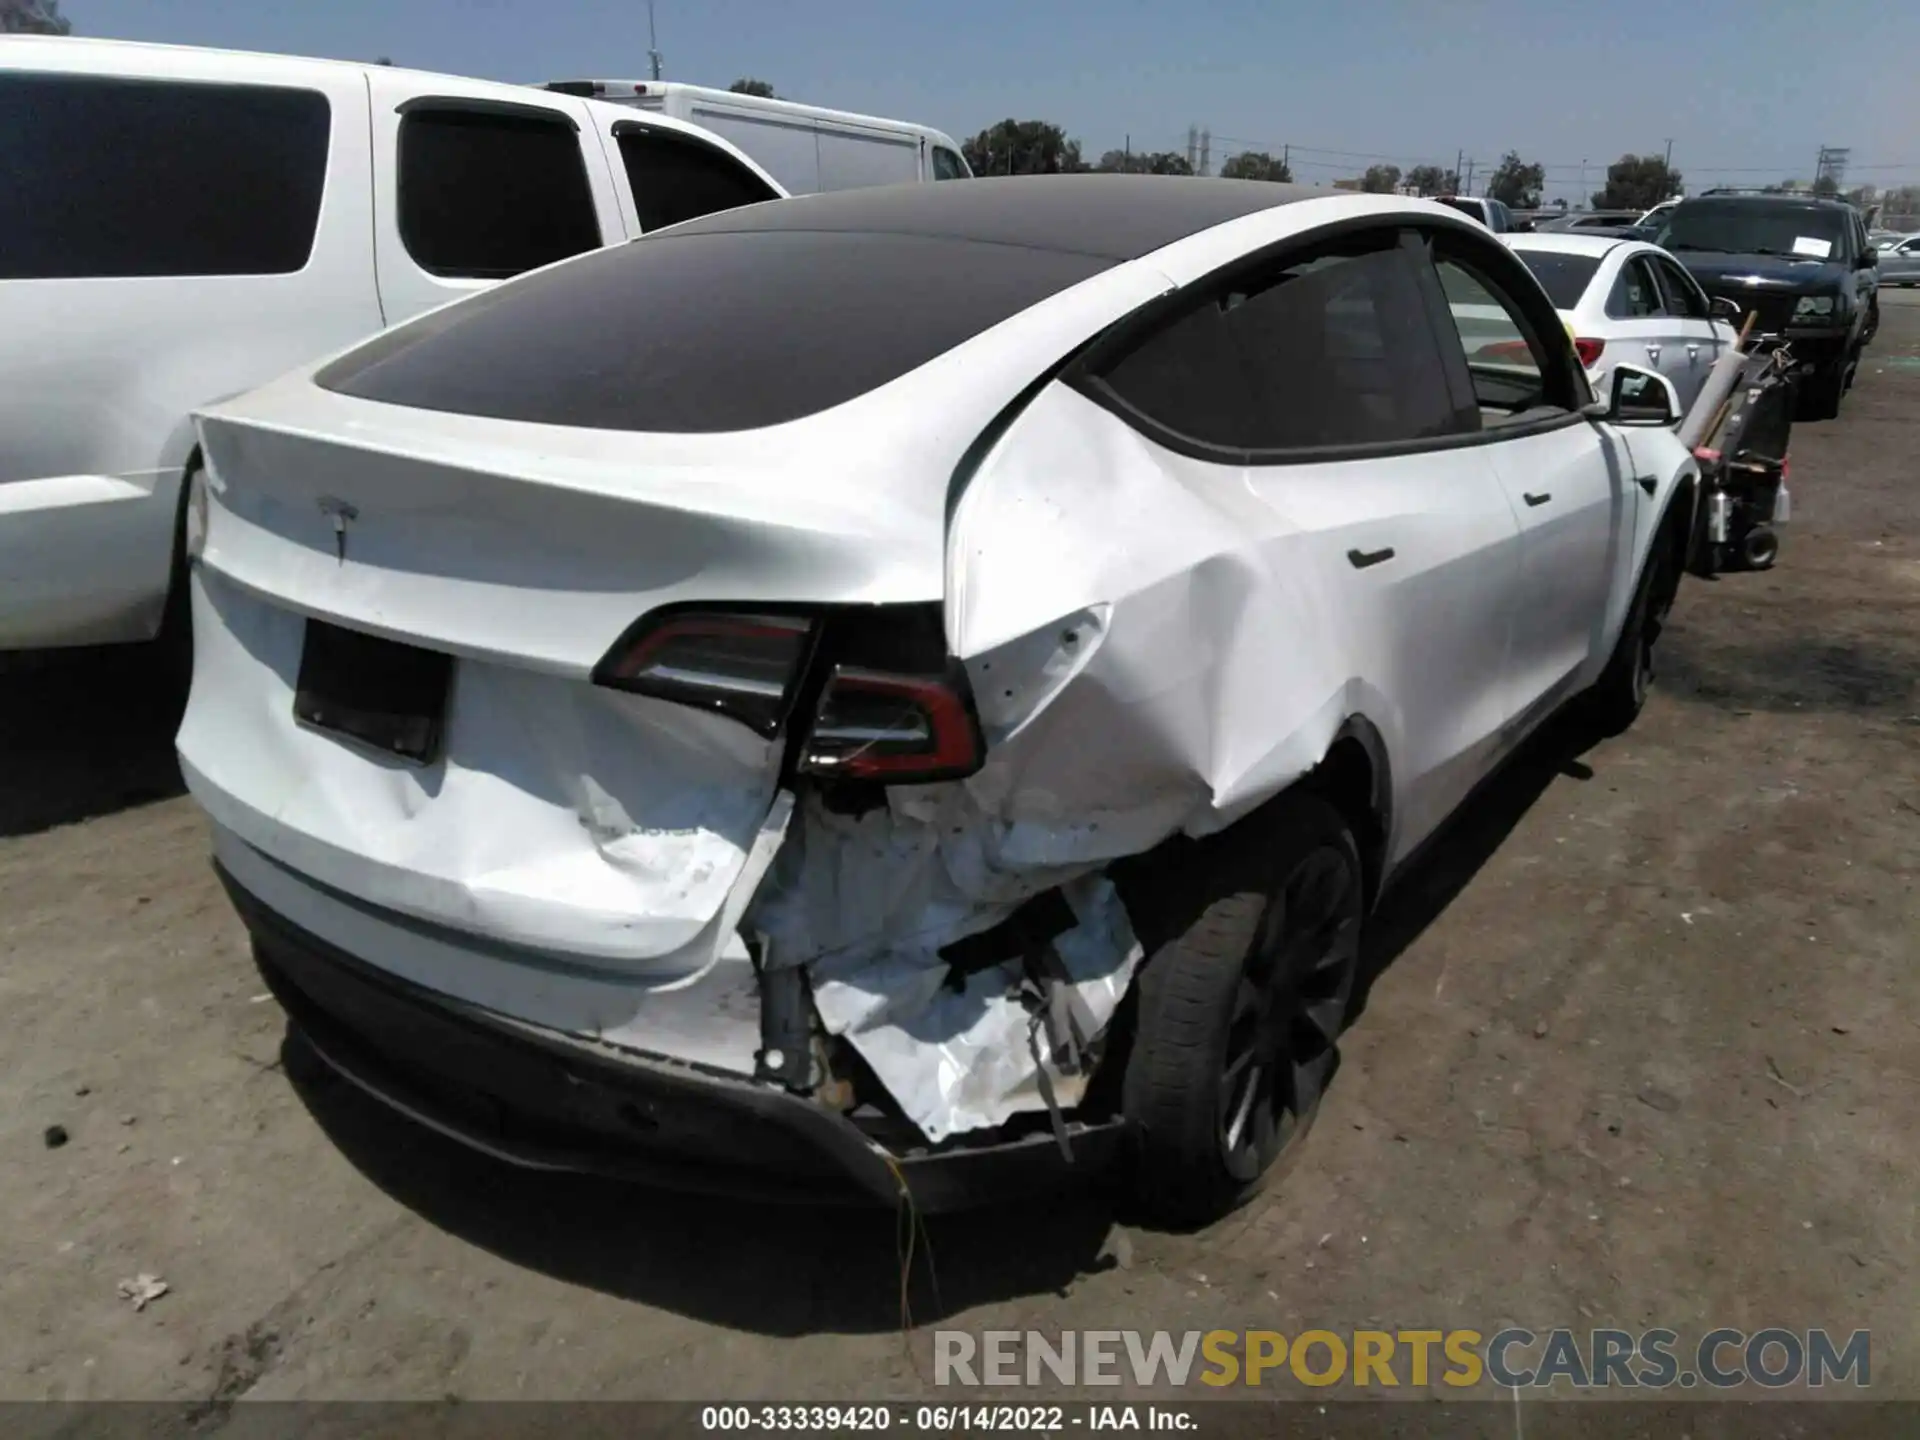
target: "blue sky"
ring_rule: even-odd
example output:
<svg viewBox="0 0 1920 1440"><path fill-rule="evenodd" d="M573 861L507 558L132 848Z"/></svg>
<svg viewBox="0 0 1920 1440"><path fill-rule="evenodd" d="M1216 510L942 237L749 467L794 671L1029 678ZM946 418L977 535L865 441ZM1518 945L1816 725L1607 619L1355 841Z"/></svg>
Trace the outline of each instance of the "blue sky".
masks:
<svg viewBox="0 0 1920 1440"><path fill-rule="evenodd" d="M788 97L930 123L962 139L1001 117L1042 118L1064 125L1092 158L1130 137L1135 149L1184 149L1189 124L1212 128L1214 165L1235 149L1291 146L1297 176L1325 183L1373 163L1452 162L1461 150L1486 167L1510 147L1548 166L1548 196L1572 196L1601 182L1607 160L1673 145L1673 161L1692 185L1809 178L1821 143L1852 147L1851 183L1920 183L1920 109L1915 102L1920 6L1884 0L1739 0L1354 0L1306 5L1233 0L883 0L655 0L667 78L722 85L746 73L769 79ZM516 81L646 74L646 0L61 0L76 33L352 58L390 55L397 64Z"/></svg>

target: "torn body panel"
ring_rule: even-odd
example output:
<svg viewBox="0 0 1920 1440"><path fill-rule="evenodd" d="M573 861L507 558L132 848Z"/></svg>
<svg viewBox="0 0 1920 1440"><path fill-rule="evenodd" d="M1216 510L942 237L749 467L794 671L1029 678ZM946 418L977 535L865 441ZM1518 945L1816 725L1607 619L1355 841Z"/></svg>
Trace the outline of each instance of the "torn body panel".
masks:
<svg viewBox="0 0 1920 1440"><path fill-rule="evenodd" d="M1101 870L1178 834L1202 837L1232 824L1314 769L1356 715L1418 762L1387 816L1394 854L1413 846L1484 770L1514 703L1501 685L1518 569L1517 523L1496 479L1473 457L1370 462L1366 485L1340 465L1255 471L1176 456L1120 425L1086 397L1059 383L1042 390L973 477L956 511L949 543L947 629L966 668L989 749L985 766L965 782L890 792L884 805L852 818L809 798L749 917L775 964L809 964L823 1023L854 1046L929 1138L992 1124L1040 1106L1040 1062L1028 1053L1021 963L952 978L942 948L1002 921L1035 894L1063 886L1080 924L1054 942L1093 1018L1103 1025L1130 981L1140 949ZM1390 542L1404 561L1391 572L1357 570L1346 555ZM1437 643L1465 615L1483 621L1473 652ZM1056 1096L1074 1093L1066 1072L1046 1076ZM1387 693L1420 698L1412 715L1387 702Z"/></svg>

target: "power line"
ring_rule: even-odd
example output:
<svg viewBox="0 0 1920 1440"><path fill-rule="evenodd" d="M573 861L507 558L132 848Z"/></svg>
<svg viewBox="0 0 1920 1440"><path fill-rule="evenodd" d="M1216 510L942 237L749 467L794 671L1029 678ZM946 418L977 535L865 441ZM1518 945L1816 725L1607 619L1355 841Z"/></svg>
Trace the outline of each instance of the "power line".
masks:
<svg viewBox="0 0 1920 1440"><path fill-rule="evenodd" d="M1224 145L1270 151L1287 147L1294 156L1325 156L1337 159L1377 161L1401 165L1436 164L1447 170L1443 156L1408 152L1363 152L1215 133L1213 138ZM1804 162L1784 162L1768 165L1726 165L1689 161L1683 168L1687 175L1719 175L1748 174L1791 175L1804 168ZM1920 171L1920 158L1895 162L1860 162L1849 159L1846 167L1849 173L1860 171ZM1575 176L1612 163L1590 159L1584 162L1539 162L1545 174ZM1483 158L1461 156L1462 165L1470 157L1478 168L1491 168L1491 163ZM1295 165L1319 163L1320 168L1339 168L1332 162L1295 161Z"/></svg>

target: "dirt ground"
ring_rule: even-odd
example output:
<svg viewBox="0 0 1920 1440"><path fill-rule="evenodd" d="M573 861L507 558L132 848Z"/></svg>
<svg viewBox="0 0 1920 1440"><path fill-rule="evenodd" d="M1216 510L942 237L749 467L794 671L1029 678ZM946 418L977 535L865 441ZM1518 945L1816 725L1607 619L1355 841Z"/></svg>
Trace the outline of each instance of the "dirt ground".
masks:
<svg viewBox="0 0 1920 1440"><path fill-rule="evenodd" d="M1920 307L1889 296L1887 323L1841 420L1795 432L1795 518L1775 572L1687 583L1662 650L1658 694L1633 733L1577 755L1561 734L1546 736L1473 806L1383 913L1372 944L1379 971L1319 1120L1280 1184L1238 1217L1194 1237L1128 1230L1091 1197L935 1224L911 1289L915 1323L1005 1329L1571 1325L1871 1328L1874 1390L1920 1398L1915 1177L1920 1171L1920 896ZM763 1209L515 1172L447 1145L336 1087L296 1088L280 1066L283 1018L250 968L242 933L209 872L204 827L172 768L168 733L126 656L106 655L0 672L0 1390L0 1398L155 1398L222 1412L236 1397L854 1399L922 1393L931 1339L905 1340L893 1217ZM143 1271L165 1278L169 1293L137 1313L115 1287Z"/></svg>

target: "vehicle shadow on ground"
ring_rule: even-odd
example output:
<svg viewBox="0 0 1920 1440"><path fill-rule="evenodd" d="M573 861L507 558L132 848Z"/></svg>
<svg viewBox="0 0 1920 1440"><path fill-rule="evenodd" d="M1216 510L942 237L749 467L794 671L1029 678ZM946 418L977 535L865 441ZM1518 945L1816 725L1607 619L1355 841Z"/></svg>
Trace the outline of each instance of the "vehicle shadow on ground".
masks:
<svg viewBox="0 0 1920 1440"><path fill-rule="evenodd" d="M1708 705L1731 710L1909 715L1920 705L1920 645L1873 645L1804 633L1767 636L1734 641L1677 631L1662 641L1659 682L1663 692L1682 703Z"/></svg>
<svg viewBox="0 0 1920 1440"><path fill-rule="evenodd" d="M173 747L182 696L151 646L126 646L32 654L0 654L0 837L21 836L177 796L184 790Z"/></svg>
<svg viewBox="0 0 1920 1440"><path fill-rule="evenodd" d="M1043 1203L924 1218L913 1236L909 1267L907 1218L886 1207L807 1208L683 1194L597 1178L528 1171L494 1161L407 1121L340 1079L313 1073L325 1063L290 1058L300 1041L289 1039L282 1058L301 1101L348 1161L386 1194L431 1223L516 1265L616 1296L714 1324L772 1336L881 1333L934 1322L990 1302L1065 1291L1079 1276L1112 1267L1102 1253L1113 1213L1099 1192L1047 1197Z"/></svg>
<svg viewBox="0 0 1920 1440"><path fill-rule="evenodd" d="M1595 772L1580 758L1601 740L1582 711L1571 707L1550 719L1441 826L1394 881L1367 925L1349 1025L1364 1012L1374 983L1435 921L1487 863L1555 779L1591 780Z"/></svg>

